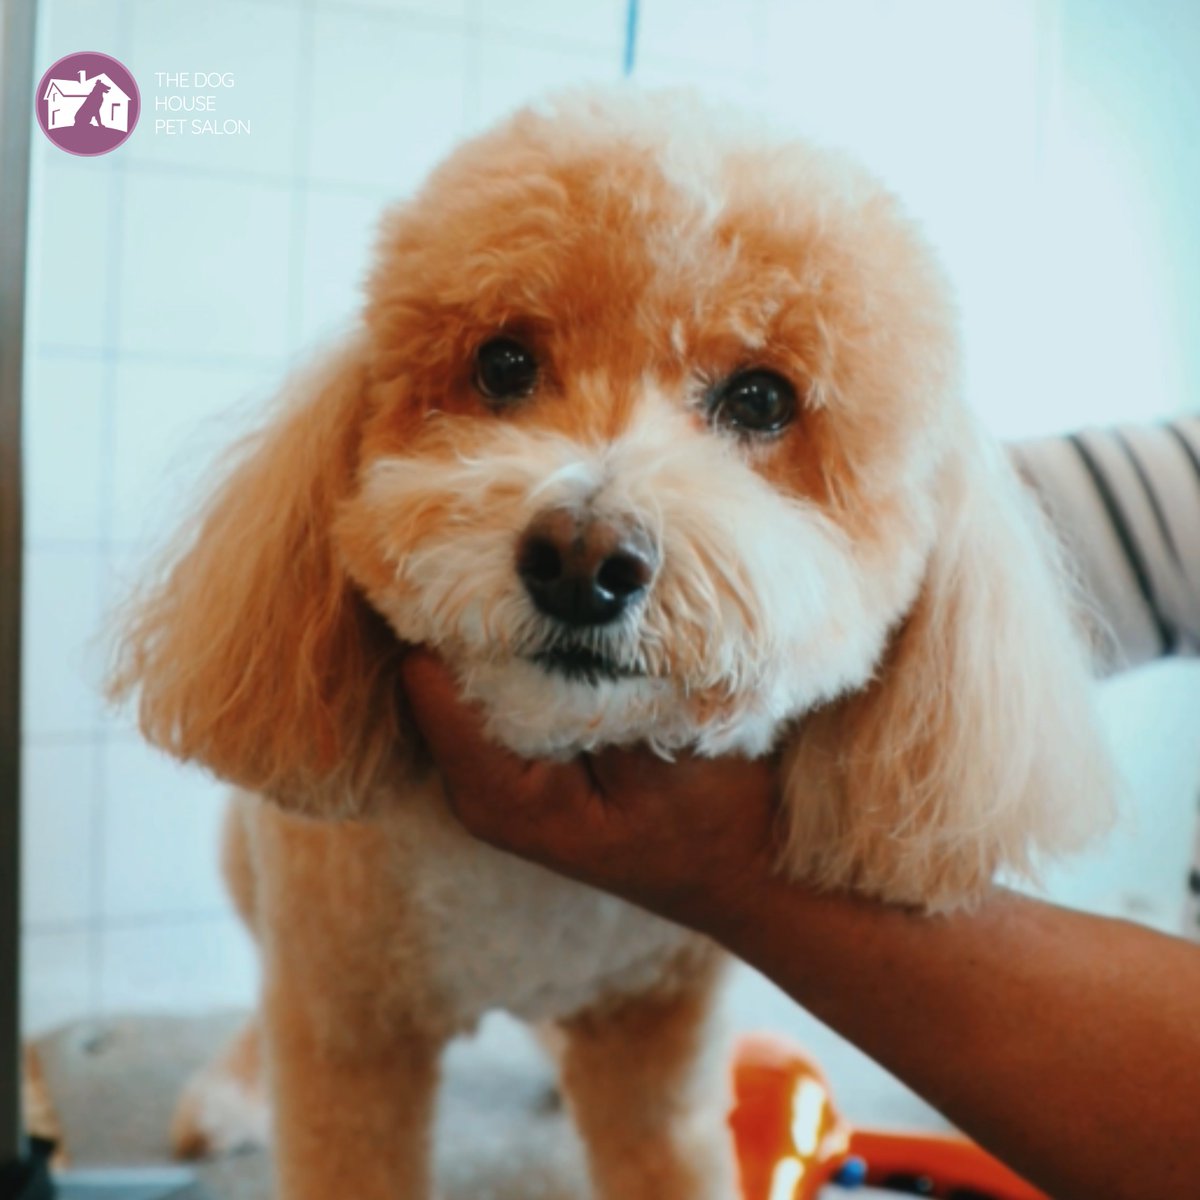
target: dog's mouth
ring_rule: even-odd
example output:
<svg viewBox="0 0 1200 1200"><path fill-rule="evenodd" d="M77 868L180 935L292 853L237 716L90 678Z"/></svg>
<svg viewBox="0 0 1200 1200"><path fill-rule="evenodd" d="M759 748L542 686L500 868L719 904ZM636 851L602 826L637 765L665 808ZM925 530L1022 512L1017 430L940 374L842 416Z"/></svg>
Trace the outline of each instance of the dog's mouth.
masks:
<svg viewBox="0 0 1200 1200"><path fill-rule="evenodd" d="M643 673L600 652L579 646L563 645L546 648L533 654L530 659L547 672L575 681L595 684L603 680L613 681L636 676Z"/></svg>

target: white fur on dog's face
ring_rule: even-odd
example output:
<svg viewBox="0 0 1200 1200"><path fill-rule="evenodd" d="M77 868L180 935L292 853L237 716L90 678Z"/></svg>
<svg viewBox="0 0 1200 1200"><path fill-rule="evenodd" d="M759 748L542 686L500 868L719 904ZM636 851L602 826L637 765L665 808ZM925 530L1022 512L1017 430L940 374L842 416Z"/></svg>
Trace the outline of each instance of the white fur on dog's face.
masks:
<svg viewBox="0 0 1200 1200"><path fill-rule="evenodd" d="M439 457L388 455L371 464L357 506L391 578L369 596L404 641L432 645L459 670L467 695L485 705L494 734L520 754L545 756L643 739L665 752L692 744L705 753L766 751L780 722L867 681L889 630L913 596L927 545L906 540L892 547L885 573L863 561L848 534L809 500L779 492L757 473L736 441L686 420L680 400L647 382L626 428L613 440L586 440L498 423L476 451L447 461ZM613 624L576 632L537 611L516 572L518 538L537 512L558 505L630 521L650 535L661 562L646 596ZM626 678L570 679L532 662L537 653L554 644L585 645L630 672Z"/></svg>

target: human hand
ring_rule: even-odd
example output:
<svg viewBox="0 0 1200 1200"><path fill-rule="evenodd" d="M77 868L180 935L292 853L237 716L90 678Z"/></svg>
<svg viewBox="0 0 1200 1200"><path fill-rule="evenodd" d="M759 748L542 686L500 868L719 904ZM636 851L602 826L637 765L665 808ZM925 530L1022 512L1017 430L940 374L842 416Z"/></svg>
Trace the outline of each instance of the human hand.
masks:
<svg viewBox="0 0 1200 1200"><path fill-rule="evenodd" d="M624 898L661 915L720 938L772 878L776 786L774 763L769 759L679 757L668 763L645 748L609 750L564 762L526 761L485 738L480 711L462 701L452 674L433 654L417 649L402 664L403 679L416 723L442 776L451 809L471 834L497 847Z"/></svg>

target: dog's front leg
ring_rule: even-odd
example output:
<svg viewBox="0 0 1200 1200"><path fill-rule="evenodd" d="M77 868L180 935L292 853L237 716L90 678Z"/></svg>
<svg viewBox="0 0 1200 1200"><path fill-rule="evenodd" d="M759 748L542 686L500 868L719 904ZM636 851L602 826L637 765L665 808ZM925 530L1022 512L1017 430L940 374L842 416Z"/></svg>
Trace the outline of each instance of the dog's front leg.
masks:
<svg viewBox="0 0 1200 1200"><path fill-rule="evenodd" d="M721 963L715 951L706 952L699 963L690 962L663 992L605 1002L561 1023L566 1037L561 1052L562 1082L587 1149L594 1184L601 1200L731 1200L738 1195L732 1140L725 1121L729 1099L728 1059L724 1039L717 1034L714 1008Z"/></svg>
<svg viewBox="0 0 1200 1200"><path fill-rule="evenodd" d="M268 990L264 1016L274 1128L273 1138L278 1200L429 1200L432 1190L429 1140L441 1045L438 1040L411 1029L398 1028L385 1033L355 1029L351 1037L343 1024L334 1036L302 996L278 987Z"/></svg>

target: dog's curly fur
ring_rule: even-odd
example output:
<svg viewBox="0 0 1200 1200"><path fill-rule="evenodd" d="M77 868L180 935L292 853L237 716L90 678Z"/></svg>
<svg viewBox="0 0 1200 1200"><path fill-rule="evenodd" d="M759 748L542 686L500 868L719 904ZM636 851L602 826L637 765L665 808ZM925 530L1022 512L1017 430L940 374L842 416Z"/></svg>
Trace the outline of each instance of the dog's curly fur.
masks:
<svg viewBox="0 0 1200 1200"><path fill-rule="evenodd" d="M494 1006L565 1029L563 1075L601 1193L610 1200L685 1200L733 1195L731 1158L718 1126L724 1094L706 1033L719 956L699 938L471 842L449 817L409 729L395 668L405 642L436 647L487 714L492 734L524 755L559 754L634 740L710 753L782 751L785 872L938 911L971 902L999 869L1022 871L1081 840L1109 793L1106 759L1091 713L1084 653L1072 631L1047 538L1000 455L979 432L962 404L953 310L931 251L890 194L852 164L804 145L768 143L674 98L579 95L522 114L461 148L383 225L361 327L315 369L290 383L276 418L251 441L165 572L134 604L114 676L114 695L139 691L141 724L150 740L242 787L228 822L226 873L264 954L262 1014L282 1197L426 1197L430 1185L424 1144L440 1044ZM613 625L570 636L530 603L514 565L518 538L540 512L563 508L636 524L654 546L657 570L645 597ZM257 1024L188 1093L178 1119L181 1146L227 1141L259 1073ZM746 367L766 367L790 380L801 400L796 421L775 437L740 436L711 422L710 389ZM535 393L501 411L484 403L472 379L477 347L501 332L531 347L541 367ZM568 635L620 667L614 679L551 673L534 656Z"/></svg>

